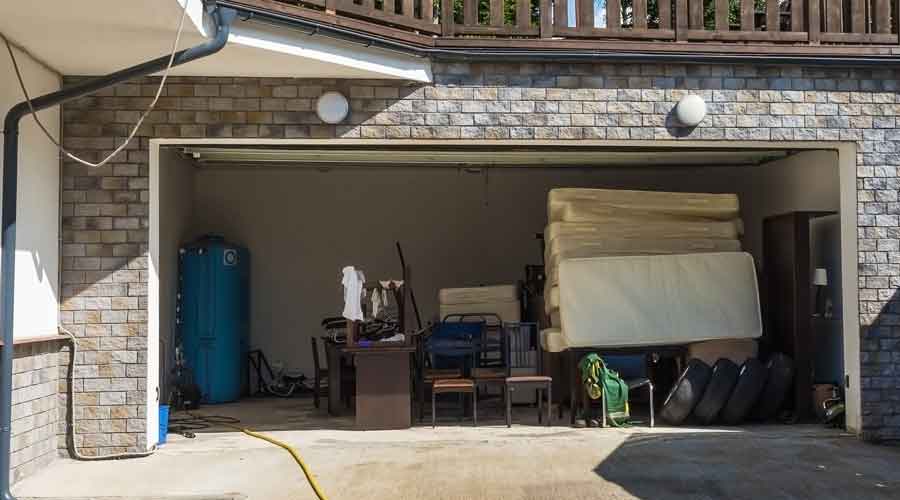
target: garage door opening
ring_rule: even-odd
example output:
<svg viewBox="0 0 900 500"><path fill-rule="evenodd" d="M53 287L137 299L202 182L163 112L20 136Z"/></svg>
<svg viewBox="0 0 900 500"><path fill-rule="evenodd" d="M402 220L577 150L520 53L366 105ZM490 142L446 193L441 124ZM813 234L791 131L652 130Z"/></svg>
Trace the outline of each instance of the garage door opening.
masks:
<svg viewBox="0 0 900 500"><path fill-rule="evenodd" d="M770 304L773 280L789 279L766 260L766 251L800 256L809 277L793 311L801 311L810 343L802 345L802 355L813 369L805 383L833 384L848 401L848 426L856 429L859 346L854 330L856 323L855 173L843 145L822 145L820 149L713 144L661 145L530 146L486 143L413 145L298 143L239 144L225 140L200 144L155 141L151 161L151 240L149 385L158 384L161 403L173 394L179 311L179 249L205 235L216 234L249 250L249 348L262 352L274 370L314 377L314 362L310 339L323 337L322 319L341 316L343 306L342 269L349 264L363 270L368 280L400 280L403 274L395 244L401 242L421 320L426 323L440 320L440 289L515 284L526 280L526 267L544 263L540 235L548 224L547 195L553 188L595 188L650 191L736 194L740 202L741 249L752 257L757 269L765 329L763 349L783 351L797 340L774 332L787 321ZM229 406L244 420L272 428L300 428L304 425L330 425L324 408L314 412L311 397L296 397L265 404L250 398ZM807 228L804 239L794 234L790 240L804 248L770 244L785 226ZM156 443L156 401L148 402L148 442ZM502 411L484 407L483 424L502 424ZM536 321L541 312L524 298L522 319ZM407 298L405 313L406 327L415 329L414 313ZM257 381L250 368L250 390L256 392Z"/></svg>

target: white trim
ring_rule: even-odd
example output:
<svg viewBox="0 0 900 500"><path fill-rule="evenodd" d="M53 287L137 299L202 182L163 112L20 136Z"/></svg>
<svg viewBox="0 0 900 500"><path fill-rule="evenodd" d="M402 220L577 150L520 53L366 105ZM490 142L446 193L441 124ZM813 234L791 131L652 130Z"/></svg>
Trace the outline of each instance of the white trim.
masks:
<svg viewBox="0 0 900 500"><path fill-rule="evenodd" d="M646 147L680 149L687 148L723 149L728 148L814 150L832 150L838 153L840 193L843 314L844 364L849 383L846 392L846 418L848 431L860 435L861 429L860 358L857 235L856 145L851 142L707 141L618 141L596 140L562 141L516 140L394 140L340 139L176 139L158 138L150 140L149 148L150 196L150 252L148 280L148 395L147 428L148 442L158 434L158 414L155 398L155 389L158 385L159 299L159 277L153 263L159 256L159 150L161 146L218 145L233 145L282 146L291 145L321 147L403 145L421 147L433 146L542 147Z"/></svg>

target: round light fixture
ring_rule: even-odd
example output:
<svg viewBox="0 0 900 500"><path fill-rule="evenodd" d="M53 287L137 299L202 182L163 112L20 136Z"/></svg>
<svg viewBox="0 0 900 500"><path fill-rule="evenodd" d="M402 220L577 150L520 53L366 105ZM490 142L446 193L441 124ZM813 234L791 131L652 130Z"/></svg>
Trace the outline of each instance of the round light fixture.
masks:
<svg viewBox="0 0 900 500"><path fill-rule="evenodd" d="M675 116L678 122L683 126L690 127L694 127L700 124L706 115L706 105L703 99L698 95L694 94L690 94L683 97L678 103L675 109Z"/></svg>
<svg viewBox="0 0 900 500"><path fill-rule="evenodd" d="M318 116L324 123L331 124L336 124L342 122L347 116L349 112L349 102L345 96L335 91L330 91L321 95L318 99L316 105L316 111Z"/></svg>

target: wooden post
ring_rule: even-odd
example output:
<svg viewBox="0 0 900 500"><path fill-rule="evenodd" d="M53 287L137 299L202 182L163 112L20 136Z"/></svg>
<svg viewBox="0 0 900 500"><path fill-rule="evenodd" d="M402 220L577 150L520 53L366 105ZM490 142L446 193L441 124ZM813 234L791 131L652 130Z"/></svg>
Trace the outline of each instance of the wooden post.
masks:
<svg viewBox="0 0 900 500"><path fill-rule="evenodd" d="M442 36L447 37L452 37L454 34L454 17L453 0L441 0L441 26Z"/></svg>
<svg viewBox="0 0 900 500"><path fill-rule="evenodd" d="M809 38L809 42L812 44L819 44L821 28L820 25L820 17L819 0L807 0L808 24L807 30Z"/></svg>
<svg viewBox="0 0 900 500"><path fill-rule="evenodd" d="M741 31L755 31L755 11L754 0L741 0L740 4L741 20ZM810 1L819 1L817 0L807 0ZM801 1L808 1L806 0L798 0Z"/></svg>
<svg viewBox="0 0 900 500"><path fill-rule="evenodd" d="M516 24L519 29L528 29L531 25L531 5L530 0L516 0Z"/></svg>
<svg viewBox="0 0 900 500"><path fill-rule="evenodd" d="M673 0L658 0L659 16L659 28L664 30L671 29L672 25L672 4Z"/></svg>
<svg viewBox="0 0 900 500"><path fill-rule="evenodd" d="M647 0L633 0L633 29L636 31L645 31L647 28Z"/></svg>
<svg viewBox="0 0 900 500"><path fill-rule="evenodd" d="M325 10L326 14L332 15L336 15L337 5L337 0L325 0Z"/></svg>
<svg viewBox="0 0 900 500"><path fill-rule="evenodd" d="M688 42L688 0L675 0L676 6L676 41L683 42Z"/></svg>
<svg viewBox="0 0 900 500"><path fill-rule="evenodd" d="M606 6L607 14L607 29L611 29L617 31L622 29L620 0L607 0Z"/></svg>
<svg viewBox="0 0 900 500"><path fill-rule="evenodd" d="M778 1L774 0L767 0L766 5L766 32L780 32L780 14Z"/></svg>
<svg viewBox="0 0 900 500"><path fill-rule="evenodd" d="M872 31L876 33L891 33L891 28L890 5L890 0L872 0L872 16L873 26Z"/></svg>
<svg viewBox="0 0 900 500"><path fill-rule="evenodd" d="M551 8L551 0L540 0L540 34L541 38L553 38L553 22Z"/></svg>
<svg viewBox="0 0 900 500"><path fill-rule="evenodd" d="M585 33L591 32L594 28L594 5L593 0L577 0L577 27L580 32Z"/></svg>
<svg viewBox="0 0 900 500"><path fill-rule="evenodd" d="M568 28L569 24L567 0L555 0L553 7L553 25L560 28Z"/></svg>

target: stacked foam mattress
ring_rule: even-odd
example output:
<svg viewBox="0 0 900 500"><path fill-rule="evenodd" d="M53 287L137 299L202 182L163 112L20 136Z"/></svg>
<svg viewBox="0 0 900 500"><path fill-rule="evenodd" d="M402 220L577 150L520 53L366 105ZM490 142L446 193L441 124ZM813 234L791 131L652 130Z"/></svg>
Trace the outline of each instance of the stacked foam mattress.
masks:
<svg viewBox="0 0 900 500"><path fill-rule="evenodd" d="M545 231L545 260L546 272L545 305L552 327L541 333L545 349L554 353L573 347L613 347L684 344L708 340L754 338L761 334L758 292L753 258L741 251L740 237L743 232L737 195L731 194L678 193L593 189L554 189L548 195L548 225Z"/></svg>
<svg viewBox="0 0 900 500"><path fill-rule="evenodd" d="M521 309L518 288L515 284L464 288L448 288L439 290L439 304L440 318L443 319L449 315L470 314L493 314L498 316L502 322L519 322L521 318Z"/></svg>

